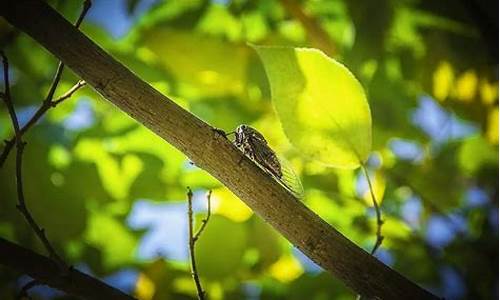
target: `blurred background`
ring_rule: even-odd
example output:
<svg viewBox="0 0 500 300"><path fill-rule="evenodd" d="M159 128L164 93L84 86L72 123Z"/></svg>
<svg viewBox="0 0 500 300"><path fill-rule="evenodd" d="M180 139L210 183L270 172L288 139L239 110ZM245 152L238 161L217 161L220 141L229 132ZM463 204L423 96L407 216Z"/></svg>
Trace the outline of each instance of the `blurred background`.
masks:
<svg viewBox="0 0 500 300"><path fill-rule="evenodd" d="M498 299L498 1L467 0L422 1L414 0L349 1L323 0L212 0L166 1L144 0L95 0L81 28L84 33L147 82L209 124L228 131L245 122L261 131L275 150L290 161L305 186L304 203L358 245L369 251L375 240L375 215L362 171L330 169L305 158L287 142L273 108L265 72L254 50L248 44L316 47L348 66L365 88L373 117L373 149L368 165L385 221L382 231L385 238L376 258L428 289L448 299ZM197 293L189 272L186 187L193 187L196 219L201 220L206 212L206 191L213 190L211 219L197 246L198 270L210 299L355 299L355 294L304 256L211 176L190 164L186 157L99 96L87 86L47 114L26 136L24 180L27 205L63 257L77 268L142 299L195 299ZM10 60L11 89L21 124L28 120L45 97L58 61L30 38L0 19L0 42ZM46 253L15 207L14 152L0 171L0 236L42 253ZM0 266L0 298L8 299L30 279ZM72 22L78 17L82 0L47 1ZM11 138L13 132L5 105L0 105L0 140ZM65 295L46 287L35 287L30 294L37 299L64 299ZM67 69L55 96L64 93L79 79Z"/></svg>

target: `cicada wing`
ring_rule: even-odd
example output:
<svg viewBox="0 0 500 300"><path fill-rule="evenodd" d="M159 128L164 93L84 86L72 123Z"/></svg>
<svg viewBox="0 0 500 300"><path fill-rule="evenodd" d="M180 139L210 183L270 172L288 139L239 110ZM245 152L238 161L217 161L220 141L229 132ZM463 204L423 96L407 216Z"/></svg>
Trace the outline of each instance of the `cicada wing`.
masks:
<svg viewBox="0 0 500 300"><path fill-rule="evenodd" d="M287 188L296 198L300 199L304 199L304 189L299 176L297 175L289 161L280 156L277 156L281 166L281 171L282 175L281 178L277 178L279 182Z"/></svg>
<svg viewBox="0 0 500 300"><path fill-rule="evenodd" d="M262 142L259 140L251 138L249 142L253 150L254 158L259 165L269 172L275 177L280 178L282 177L281 164L276 154L267 144Z"/></svg>

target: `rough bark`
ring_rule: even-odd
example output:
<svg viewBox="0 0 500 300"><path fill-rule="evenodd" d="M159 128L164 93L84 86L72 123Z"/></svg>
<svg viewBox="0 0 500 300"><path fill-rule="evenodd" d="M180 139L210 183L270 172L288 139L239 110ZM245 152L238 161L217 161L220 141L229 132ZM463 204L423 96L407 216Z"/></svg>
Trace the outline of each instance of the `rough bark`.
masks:
<svg viewBox="0 0 500 300"><path fill-rule="evenodd" d="M205 170L219 180L261 217L310 258L359 294L373 298L378 297L382 299L438 299L433 295L379 261L357 246L320 218L247 158L238 164L242 154L227 140L214 132L213 128L154 89L117 61L75 28L44 2L37 0L3 0L0 6L0 14L11 24L27 33L56 56L97 91L106 99L181 151L199 167Z"/></svg>

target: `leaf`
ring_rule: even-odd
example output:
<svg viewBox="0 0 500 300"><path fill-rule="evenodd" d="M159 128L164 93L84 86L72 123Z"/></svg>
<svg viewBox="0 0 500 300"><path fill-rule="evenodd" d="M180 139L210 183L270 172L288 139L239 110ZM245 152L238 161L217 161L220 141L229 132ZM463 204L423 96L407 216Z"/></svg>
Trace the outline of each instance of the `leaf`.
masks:
<svg viewBox="0 0 500 300"><path fill-rule="evenodd" d="M352 169L358 167L367 157L371 148L371 118L370 109L365 95L362 86L345 66L315 49L283 47L268 47L254 46L262 60L270 83L273 102L285 132L291 143L305 155L333 167Z"/></svg>
<svg viewBox="0 0 500 300"><path fill-rule="evenodd" d="M90 213L87 230L84 238L86 243L95 246L102 251L103 257L103 261L105 269L112 269L133 261L135 251L137 242L135 238L120 221L107 214L97 211Z"/></svg>
<svg viewBox="0 0 500 300"><path fill-rule="evenodd" d="M468 175L474 175L484 166L488 164L497 165L498 163L498 152L495 147L491 145L480 135L476 135L466 139L462 144L459 150L458 157L458 161L463 171Z"/></svg>
<svg viewBox="0 0 500 300"><path fill-rule="evenodd" d="M247 239L245 227L242 223L237 223L219 215L213 215L210 220L207 226L196 245L196 253L198 268L200 276L213 280L222 279L228 277L234 277L241 265L244 252L246 247Z"/></svg>

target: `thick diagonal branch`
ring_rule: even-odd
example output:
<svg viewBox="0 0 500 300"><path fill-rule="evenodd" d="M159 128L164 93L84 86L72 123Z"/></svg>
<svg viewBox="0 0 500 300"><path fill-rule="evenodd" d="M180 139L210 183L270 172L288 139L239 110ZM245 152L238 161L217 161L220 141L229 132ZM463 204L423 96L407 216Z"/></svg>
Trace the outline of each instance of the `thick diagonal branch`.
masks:
<svg viewBox="0 0 500 300"><path fill-rule="evenodd" d="M0 13L13 25L26 32L51 52L109 101L167 141L185 154L198 166L211 174L226 186L237 196L292 243L316 263L335 276L359 294L373 298L378 297L382 299L437 299L436 297L379 261L357 246L320 218L292 195L277 182L269 179L268 175L246 157L238 164L242 153L211 127L154 89L117 61L75 28L44 2L36 0L3 0L0 5Z"/></svg>

